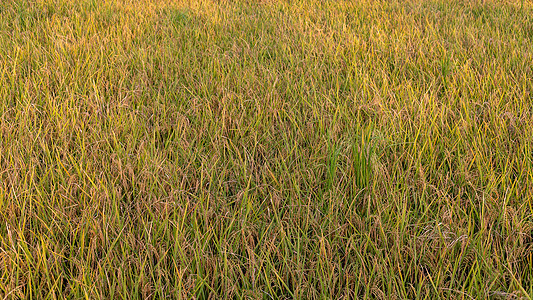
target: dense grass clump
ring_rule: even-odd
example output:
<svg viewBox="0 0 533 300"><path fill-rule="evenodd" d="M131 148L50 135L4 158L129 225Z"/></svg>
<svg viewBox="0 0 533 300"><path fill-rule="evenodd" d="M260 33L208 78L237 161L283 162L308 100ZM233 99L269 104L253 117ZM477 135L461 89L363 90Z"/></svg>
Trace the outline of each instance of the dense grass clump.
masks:
<svg viewBox="0 0 533 300"><path fill-rule="evenodd" d="M293 1L8 0L0 2L0 298L137 299L185 298L284 299L422 298L433 299L525 299L533 297L533 4L529 1L410 0L406 1L297 0Z"/></svg>

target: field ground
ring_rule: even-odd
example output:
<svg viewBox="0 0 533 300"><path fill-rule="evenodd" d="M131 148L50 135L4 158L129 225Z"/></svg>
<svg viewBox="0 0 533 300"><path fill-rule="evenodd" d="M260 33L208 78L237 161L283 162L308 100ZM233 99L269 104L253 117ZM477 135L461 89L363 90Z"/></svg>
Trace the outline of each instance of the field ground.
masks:
<svg viewBox="0 0 533 300"><path fill-rule="evenodd" d="M421 0L395 1L300 0L288 1L9 0L0 2L0 299L143 299L182 298L213 299L356 299L527 299L533 297L533 7L532 1Z"/></svg>

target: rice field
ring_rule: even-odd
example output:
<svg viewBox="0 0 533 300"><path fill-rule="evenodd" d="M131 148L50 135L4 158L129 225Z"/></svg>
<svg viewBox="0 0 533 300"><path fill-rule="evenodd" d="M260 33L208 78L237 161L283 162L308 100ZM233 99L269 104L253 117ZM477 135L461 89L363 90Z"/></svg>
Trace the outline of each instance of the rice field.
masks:
<svg viewBox="0 0 533 300"><path fill-rule="evenodd" d="M0 299L533 299L533 3L529 0L272 0L268 1L164 0L8 0L0 2Z"/></svg>

